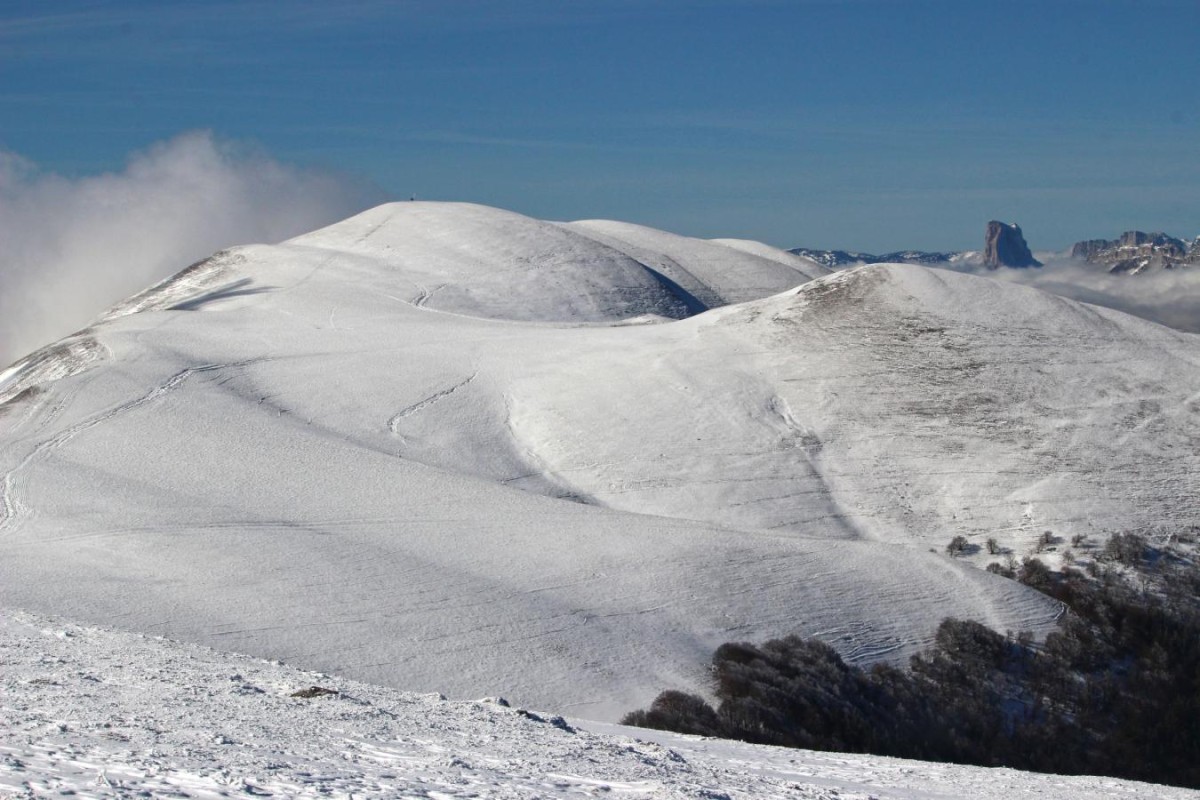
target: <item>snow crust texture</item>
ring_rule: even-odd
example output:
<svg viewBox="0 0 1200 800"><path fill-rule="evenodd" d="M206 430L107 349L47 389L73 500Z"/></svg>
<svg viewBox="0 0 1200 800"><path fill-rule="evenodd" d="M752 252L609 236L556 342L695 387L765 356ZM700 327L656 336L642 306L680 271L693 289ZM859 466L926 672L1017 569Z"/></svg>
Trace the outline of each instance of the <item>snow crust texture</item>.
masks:
<svg viewBox="0 0 1200 800"><path fill-rule="evenodd" d="M902 660L926 643L944 616L974 618L1001 630L1045 632L1062 610L1038 594L981 570L988 537L1019 559L1045 532L1100 538L1119 529L1167 535L1200 524L1200 340L1140 320L987 279L904 265L878 265L831 275L806 260L753 243L701 241L618 222L551 223L464 204L395 203L279 245L229 249L122 303L86 331L34 354L0 374L0 604L242 651L397 687L467 697L503 693L521 704L612 720L668 687L704 691L708 657L718 644L794 633L822 636L852 661ZM959 533L974 543L975 555L951 561L941 551Z"/></svg>
<svg viewBox="0 0 1200 800"><path fill-rule="evenodd" d="M0 798L228 797L437 798L470 797L525 798L541 797L891 799L1054 797L1063 800L1195 797L1197 793L1110 779L1056 776L764 747L582 722L502 705L498 699L464 702L397 691L161 639L148 638L24 614L6 614L0 618L0 712L6 733L0 741Z"/></svg>

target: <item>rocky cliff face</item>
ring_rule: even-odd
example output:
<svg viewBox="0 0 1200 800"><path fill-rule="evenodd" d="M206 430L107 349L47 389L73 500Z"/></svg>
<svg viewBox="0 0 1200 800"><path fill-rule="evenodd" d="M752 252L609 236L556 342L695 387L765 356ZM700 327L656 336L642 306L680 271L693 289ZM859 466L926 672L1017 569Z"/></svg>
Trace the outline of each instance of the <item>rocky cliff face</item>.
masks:
<svg viewBox="0 0 1200 800"><path fill-rule="evenodd" d="M1106 267L1110 273L1136 274L1157 269L1172 269L1200 264L1200 238L1190 243L1161 232L1147 233L1137 230L1124 232L1118 239L1112 240L1097 239L1078 242L1073 246L1071 253L1072 257Z"/></svg>
<svg viewBox="0 0 1200 800"><path fill-rule="evenodd" d="M1043 265L1034 258L1026 242L1018 225L993 220L986 225L985 238L984 265L991 269L996 269L1000 267L1039 267Z"/></svg>

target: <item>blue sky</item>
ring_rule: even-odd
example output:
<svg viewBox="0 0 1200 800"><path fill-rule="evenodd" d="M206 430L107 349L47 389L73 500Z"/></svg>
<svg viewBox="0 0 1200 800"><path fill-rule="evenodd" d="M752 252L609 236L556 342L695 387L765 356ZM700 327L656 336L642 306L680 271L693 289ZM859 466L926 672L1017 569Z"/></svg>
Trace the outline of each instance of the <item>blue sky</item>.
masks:
<svg viewBox="0 0 1200 800"><path fill-rule="evenodd" d="M744 236L776 244L868 249L979 247L988 218L1020 222L1034 249L1050 249L1140 226L1195 237L1200 224L1200 2L1178 2L855 2L510 1L103 3L6 1L0 8L0 147L52 172L74 177L121 168L130 153L193 128L259 147L279 160L364 175L395 196L476 201L553 219L617 218L700 236Z"/></svg>

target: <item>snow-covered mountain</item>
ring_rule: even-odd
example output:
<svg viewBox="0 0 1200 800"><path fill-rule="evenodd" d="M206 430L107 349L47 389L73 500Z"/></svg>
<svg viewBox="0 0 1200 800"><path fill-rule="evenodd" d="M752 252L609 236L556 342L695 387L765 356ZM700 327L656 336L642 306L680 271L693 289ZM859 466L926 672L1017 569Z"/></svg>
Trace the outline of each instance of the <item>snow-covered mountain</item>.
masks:
<svg viewBox="0 0 1200 800"><path fill-rule="evenodd" d="M570 229L635 258L677 292L699 301L690 305L696 311L764 297L826 274L830 271L814 262L760 243L741 240L699 240L628 223L608 221L582 221L568 224Z"/></svg>
<svg viewBox="0 0 1200 800"><path fill-rule="evenodd" d="M1198 524L1200 339L1130 317L973 276L894 264L827 275L820 265L756 243L694 240L619 222L550 223L472 205L400 202L278 245L230 249L121 304L90 328L14 364L0 379L0 604L171 636L384 684L462 698L502 693L519 703L581 716L615 718L668 687L704 691L706 659L718 643L794 632L822 636L853 660L901 659L926 642L943 616L978 618L999 629L1045 631L1060 609L1038 594L981 570L986 554L951 560L941 552L953 535L996 540L1020 558L1045 532L1100 538L1115 530L1181 531Z"/></svg>

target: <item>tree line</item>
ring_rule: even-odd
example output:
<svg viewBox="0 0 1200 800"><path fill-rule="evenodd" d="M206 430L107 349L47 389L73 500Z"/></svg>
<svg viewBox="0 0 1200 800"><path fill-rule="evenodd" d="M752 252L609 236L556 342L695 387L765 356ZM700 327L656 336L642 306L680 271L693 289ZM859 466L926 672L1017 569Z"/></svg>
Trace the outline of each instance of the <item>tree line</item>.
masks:
<svg viewBox="0 0 1200 800"><path fill-rule="evenodd" d="M761 643L726 643L712 657L713 706L701 697L677 691L662 692L649 708L627 714L624 724L777 745L1072 774L1102 775L1200 788L1200 570L1184 556L1151 548L1142 537L1128 534L1113 538L1085 572L1068 566L1054 572L1037 558L1026 558L1010 576L1063 602L1070 610L1041 644L1027 634L1000 634L976 622L948 618L939 625L932 647L913 657L906 669L879 663L865 668L846 664L833 648L819 641L790 636Z"/></svg>

